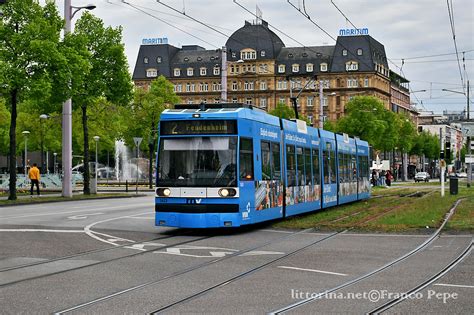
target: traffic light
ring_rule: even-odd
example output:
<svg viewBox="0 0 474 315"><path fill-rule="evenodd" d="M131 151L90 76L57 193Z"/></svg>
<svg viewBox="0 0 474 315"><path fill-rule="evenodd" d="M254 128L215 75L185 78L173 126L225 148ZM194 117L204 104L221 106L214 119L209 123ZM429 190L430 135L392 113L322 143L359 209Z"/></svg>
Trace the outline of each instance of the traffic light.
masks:
<svg viewBox="0 0 474 315"><path fill-rule="evenodd" d="M445 153L446 159L448 159L448 161L451 157L451 150L450 152L451 147L450 142L446 142Z"/></svg>
<svg viewBox="0 0 474 315"><path fill-rule="evenodd" d="M443 160L445 156L444 151L440 151L440 161L442 158Z"/></svg>

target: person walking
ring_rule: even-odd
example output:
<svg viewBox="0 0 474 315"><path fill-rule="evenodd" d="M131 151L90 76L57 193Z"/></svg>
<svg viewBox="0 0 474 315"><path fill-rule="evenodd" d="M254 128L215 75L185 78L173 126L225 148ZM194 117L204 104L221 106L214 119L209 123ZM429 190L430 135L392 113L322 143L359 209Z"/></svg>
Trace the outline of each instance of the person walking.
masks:
<svg viewBox="0 0 474 315"><path fill-rule="evenodd" d="M386 174L385 175L385 181L387 186L391 186L391 182L393 179L393 178L392 174L390 170L387 170Z"/></svg>
<svg viewBox="0 0 474 315"><path fill-rule="evenodd" d="M40 179L40 172L38 168L36 163L35 162L31 168L30 167L29 174L29 178L31 181L31 185L30 194L32 197L33 193L34 185L36 185L37 190L37 194L39 197L40 193L39 183Z"/></svg>

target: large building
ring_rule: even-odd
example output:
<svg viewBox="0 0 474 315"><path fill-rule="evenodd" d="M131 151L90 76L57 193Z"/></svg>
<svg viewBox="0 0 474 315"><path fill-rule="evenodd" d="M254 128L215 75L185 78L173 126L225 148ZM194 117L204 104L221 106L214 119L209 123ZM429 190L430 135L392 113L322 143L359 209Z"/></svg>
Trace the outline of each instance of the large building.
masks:
<svg viewBox="0 0 474 315"><path fill-rule="evenodd" d="M410 105L408 88L400 83L401 77L392 75L388 66L384 46L369 35L339 36L335 46L286 47L283 41L270 29L265 21L255 23L248 22L230 36L225 45L226 55L220 50L208 50L196 45L183 46L178 48L165 42L160 44L141 45L133 75L133 80L137 86L146 86L159 75L163 75L174 84L176 93L180 96L183 103L212 103L222 101L221 96L222 82L227 82L227 102L245 103L271 110L279 103L291 104L290 97L298 96L299 112L315 122L320 118L319 84L323 84L323 119L337 120L344 112L345 104L355 95L373 95L380 99L387 109L393 109L396 102L400 108L406 109ZM394 86L391 77L398 80ZM397 96L397 100L392 100L392 94ZM226 68L226 76L221 72ZM397 87L397 94L392 92Z"/></svg>

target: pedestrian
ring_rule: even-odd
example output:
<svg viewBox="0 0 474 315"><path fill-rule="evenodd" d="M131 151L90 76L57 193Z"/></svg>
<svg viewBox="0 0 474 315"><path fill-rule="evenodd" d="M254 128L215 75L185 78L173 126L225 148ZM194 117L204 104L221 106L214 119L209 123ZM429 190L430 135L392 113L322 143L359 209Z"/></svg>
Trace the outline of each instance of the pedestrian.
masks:
<svg viewBox="0 0 474 315"><path fill-rule="evenodd" d="M372 174L372 184L373 186L377 186L377 181L378 177L377 173L375 169L373 169Z"/></svg>
<svg viewBox="0 0 474 315"><path fill-rule="evenodd" d="M38 168L36 163L33 163L33 165L30 169L28 174L31 181L31 185L30 194L32 197L33 193L34 185L36 185L37 190L37 194L39 197L40 193L39 183L40 179L40 172Z"/></svg>
<svg viewBox="0 0 474 315"><path fill-rule="evenodd" d="M386 174L385 175L385 181L387 186L391 186L391 182L393 179L393 178L392 174L390 170L387 170Z"/></svg>

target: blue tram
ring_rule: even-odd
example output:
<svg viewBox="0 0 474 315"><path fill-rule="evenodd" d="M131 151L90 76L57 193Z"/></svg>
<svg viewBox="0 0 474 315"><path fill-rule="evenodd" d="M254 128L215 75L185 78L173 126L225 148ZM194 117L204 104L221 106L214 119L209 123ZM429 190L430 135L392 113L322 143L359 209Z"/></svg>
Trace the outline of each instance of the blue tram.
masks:
<svg viewBox="0 0 474 315"><path fill-rule="evenodd" d="M162 112L159 129L160 133L158 147L155 210L155 222L157 226L197 228L234 227L291 216L370 197L369 170L369 148L367 142L308 126L302 121L292 121L272 116L261 110L242 104L209 104L205 105L180 105Z"/></svg>

